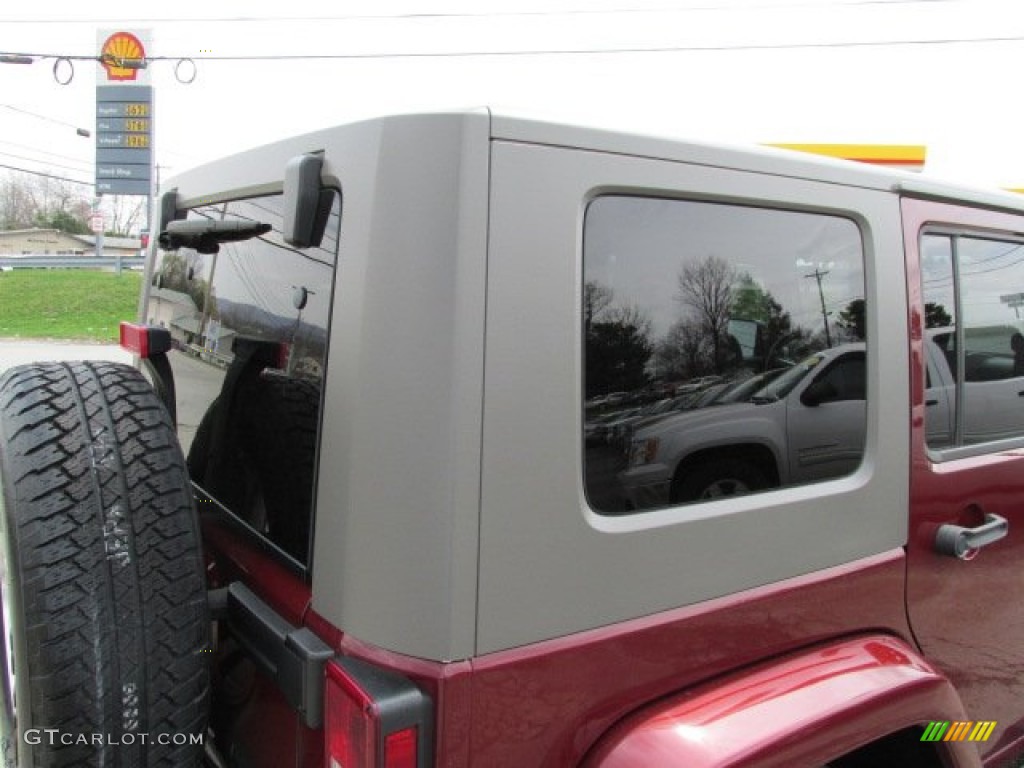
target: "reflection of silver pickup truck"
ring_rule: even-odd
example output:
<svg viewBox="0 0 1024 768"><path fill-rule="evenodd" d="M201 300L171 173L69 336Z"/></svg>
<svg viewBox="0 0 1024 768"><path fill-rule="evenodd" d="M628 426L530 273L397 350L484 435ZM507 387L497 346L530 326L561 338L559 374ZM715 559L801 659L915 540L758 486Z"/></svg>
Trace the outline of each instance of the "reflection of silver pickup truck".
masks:
<svg viewBox="0 0 1024 768"><path fill-rule="evenodd" d="M814 354L754 394L748 401L713 409L692 411L667 418L638 431L629 446L628 465L619 478L630 506L641 509L847 475L858 466L864 449L865 359L863 344L847 344ZM1024 382L1015 375L1013 355L984 349L969 335L963 361L965 372L962 429L966 445L1010 438L1024 430ZM926 386L928 446L937 449L951 445L957 425L954 380L958 360L953 328L930 330L926 344L927 376Z"/></svg>
<svg viewBox="0 0 1024 768"><path fill-rule="evenodd" d="M776 486L837 477L855 470L863 455L865 415L865 353L863 343L847 344L813 354L756 392L748 401L678 414L637 431L630 447L627 468L619 477L628 500L635 509L727 495Z"/></svg>
<svg viewBox="0 0 1024 768"><path fill-rule="evenodd" d="M1017 369L1008 342L1015 329L1007 327L998 329L978 329L982 333L972 333L968 328L962 364L957 354L954 329L944 328L929 331L926 345L927 369L926 394L928 445L933 448L942 448L954 444L953 437L958 429L963 432L963 444L975 444L1013 438L1024 428L1024 382ZM959 364L964 366L963 415L961 423L957 424L955 394L955 372ZM998 330L999 334L984 331Z"/></svg>

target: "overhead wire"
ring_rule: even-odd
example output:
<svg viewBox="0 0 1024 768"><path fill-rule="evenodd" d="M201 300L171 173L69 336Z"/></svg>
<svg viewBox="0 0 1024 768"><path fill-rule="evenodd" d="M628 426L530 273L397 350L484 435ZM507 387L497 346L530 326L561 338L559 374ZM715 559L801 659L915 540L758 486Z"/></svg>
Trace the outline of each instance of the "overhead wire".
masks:
<svg viewBox="0 0 1024 768"><path fill-rule="evenodd" d="M253 16L191 17L146 17L128 18L121 16L102 18L62 19L46 18L4 19L4 23L35 24L100 24L107 23L130 24L181 23L273 23L299 21L323 22L332 21L469 19L569 16L661 14L668 13L712 11L727 12L746 9L766 9L765 5L757 0L740 3L701 4L642 8L592 8L556 10L497 11L447 13L443 12L420 12L389 14L342 14L258 17ZM800 2L779 2L766 7L770 10L812 8L828 8L872 6L931 5L961 3L965 0L839 0L824 3L817 0L804 0Z"/></svg>
<svg viewBox="0 0 1024 768"><path fill-rule="evenodd" d="M78 168L46 160L42 160L12 153L0 151L0 156L8 157L30 162L43 164L44 165L77 172L87 172L87 169Z"/></svg>
<svg viewBox="0 0 1024 768"><path fill-rule="evenodd" d="M82 130L80 127L65 121L8 104L2 103L0 107L12 111L30 116L49 122L78 130ZM64 57L53 57L56 58L66 58ZM46 58L41 55L40 58ZM1 53L0 55L5 55Z"/></svg>
<svg viewBox="0 0 1024 768"><path fill-rule="evenodd" d="M6 164L0 163L0 168L6 169L41 177L58 180L90 187L94 186L95 182L86 182L70 178L31 170Z"/></svg>
<svg viewBox="0 0 1024 768"><path fill-rule="evenodd" d="M354 53L331 53L210 55L206 54L184 56L168 55L146 57L145 62L170 61L216 62L307 61L447 58L538 56L617 55L633 55L696 52L758 51L783 50L816 50L976 44L1009 43L1024 41L1024 35L998 35L992 36L915 39L863 40L820 42L742 44L724 44L634 47L584 48L554 48L454 51L401 51ZM15 55L43 59L60 59L72 61L95 61L97 56L60 54L49 52L16 52L0 51L0 55Z"/></svg>
<svg viewBox="0 0 1024 768"><path fill-rule="evenodd" d="M81 158L69 155L43 150L33 146L4 140L0 140L0 144L11 146L21 149L27 150L38 154L50 156L72 161L76 164L86 166L86 170L91 170L92 162Z"/></svg>

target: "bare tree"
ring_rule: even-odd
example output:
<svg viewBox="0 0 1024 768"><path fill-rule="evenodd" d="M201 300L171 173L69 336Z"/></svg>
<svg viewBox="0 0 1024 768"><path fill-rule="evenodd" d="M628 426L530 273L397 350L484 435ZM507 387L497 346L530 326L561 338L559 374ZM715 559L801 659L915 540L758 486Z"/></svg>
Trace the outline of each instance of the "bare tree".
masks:
<svg viewBox="0 0 1024 768"><path fill-rule="evenodd" d="M614 294L611 288L595 281L587 281L584 287L583 305L584 327L585 334L589 334L593 323L612 303L614 299Z"/></svg>
<svg viewBox="0 0 1024 768"><path fill-rule="evenodd" d="M660 376L665 379L677 379L685 377L696 377L706 372L710 356L706 337L698 323L692 319L681 319L676 322L656 346L654 360Z"/></svg>
<svg viewBox="0 0 1024 768"><path fill-rule="evenodd" d="M727 260L714 255L710 255L699 261L689 261L683 264L678 275L678 301L691 310L712 348L713 364L716 372L720 371L727 332L734 296L734 287L739 277Z"/></svg>
<svg viewBox="0 0 1024 768"><path fill-rule="evenodd" d="M18 179L8 175L0 181L0 228L7 229L21 229L30 227L35 219L35 203L32 197L30 189Z"/></svg>
<svg viewBox="0 0 1024 768"><path fill-rule="evenodd" d="M136 196L114 195L116 196L104 196L104 207L108 216L106 230L108 234L115 236L130 236L133 232L137 232L143 212L146 197Z"/></svg>
<svg viewBox="0 0 1024 768"><path fill-rule="evenodd" d="M78 188L65 181L41 176L15 176L9 175L0 181L0 227L7 229L21 229L33 227L55 228L70 232L87 232L86 220L89 207L88 201Z"/></svg>
<svg viewBox="0 0 1024 768"><path fill-rule="evenodd" d="M651 320L636 304L613 307L607 310L601 320L605 322L622 326L629 326L635 328L640 335L647 337L651 336L652 326Z"/></svg>

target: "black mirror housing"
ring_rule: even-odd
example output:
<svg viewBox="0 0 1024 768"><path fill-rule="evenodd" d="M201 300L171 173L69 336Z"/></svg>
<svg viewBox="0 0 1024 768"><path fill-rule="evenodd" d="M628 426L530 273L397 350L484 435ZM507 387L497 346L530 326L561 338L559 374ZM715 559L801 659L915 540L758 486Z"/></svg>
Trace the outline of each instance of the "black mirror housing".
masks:
<svg viewBox="0 0 1024 768"><path fill-rule="evenodd" d="M288 244L297 248L318 247L322 241L333 200L333 190L323 188L321 184L321 173L324 156L320 153L308 153L291 158L286 165L284 181L283 238Z"/></svg>

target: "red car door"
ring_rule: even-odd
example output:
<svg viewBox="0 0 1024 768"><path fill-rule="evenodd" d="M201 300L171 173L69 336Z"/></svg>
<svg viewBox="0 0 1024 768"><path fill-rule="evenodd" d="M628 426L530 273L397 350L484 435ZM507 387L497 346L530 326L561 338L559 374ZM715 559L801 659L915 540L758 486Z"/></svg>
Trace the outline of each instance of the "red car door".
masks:
<svg viewBox="0 0 1024 768"><path fill-rule="evenodd" d="M997 758L1024 735L1024 507L1024 428L994 435L985 424L1019 422L1024 410L1024 377L1015 375L1011 337L1022 327L1014 291L1024 288L1024 239L1024 216L905 198L903 208L912 332L912 427L908 577L908 609L913 631L925 654L952 680L972 721L996 721L990 737L977 745L987 763ZM931 351L928 364L953 383L943 404L926 387L926 349L937 328L943 328L944 348Z"/></svg>

